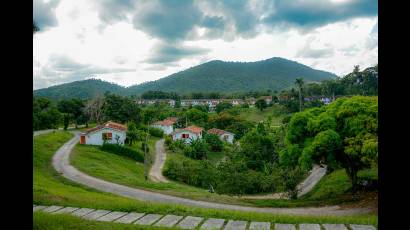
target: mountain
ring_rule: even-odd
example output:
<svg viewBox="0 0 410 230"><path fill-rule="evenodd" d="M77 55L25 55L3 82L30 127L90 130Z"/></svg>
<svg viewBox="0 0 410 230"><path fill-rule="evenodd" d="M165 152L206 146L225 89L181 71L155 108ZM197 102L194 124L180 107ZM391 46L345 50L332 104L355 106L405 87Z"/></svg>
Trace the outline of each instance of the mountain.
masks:
<svg viewBox="0 0 410 230"><path fill-rule="evenodd" d="M314 81L318 81L337 78L337 75L325 71L317 70L296 62L281 58L276 57L270 59L253 62L237 62L211 61L171 75L155 81L144 83L126 88L126 95L138 95L150 90L158 90L170 92L184 93L199 92L237 92L266 90L270 89L279 91L294 85L295 79L299 77L304 78L305 82Z"/></svg>
<svg viewBox="0 0 410 230"><path fill-rule="evenodd" d="M42 96L57 99L77 97L83 99L91 98L96 95L102 95L107 91L118 94L125 95L139 95L147 91L156 90L181 94L196 92L220 92L224 93L254 91L268 90L268 89L280 91L294 85L295 79L301 77L303 78L305 82L318 81L337 78L337 76L329 72L314 69L305 65L289 60L277 57L269 59L253 62L228 62L217 60L208 62L173 74L155 81L148 82L126 88L118 85L99 80L93 79L68 83L34 91L34 96Z"/></svg>
<svg viewBox="0 0 410 230"><path fill-rule="evenodd" d="M76 81L72 82L41 89L34 90L33 94L34 96L51 98L52 99L63 99L74 98L87 99L92 98L99 95L103 95L107 91L112 93L121 94L125 89L125 87L120 86L116 84L111 83L97 79L86 79L88 80Z"/></svg>

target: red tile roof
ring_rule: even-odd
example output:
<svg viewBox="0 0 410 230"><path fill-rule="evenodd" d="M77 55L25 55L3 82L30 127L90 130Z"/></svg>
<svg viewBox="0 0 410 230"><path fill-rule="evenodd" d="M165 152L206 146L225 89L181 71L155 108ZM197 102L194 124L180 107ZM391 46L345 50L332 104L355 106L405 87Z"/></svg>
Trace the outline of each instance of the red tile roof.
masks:
<svg viewBox="0 0 410 230"><path fill-rule="evenodd" d="M190 126L183 129L184 130L190 131L194 133L199 134L203 131L203 128L195 126Z"/></svg>
<svg viewBox="0 0 410 230"><path fill-rule="evenodd" d="M230 133L228 132L220 129L214 128L210 129L206 132L210 134L221 135L226 133Z"/></svg>
<svg viewBox="0 0 410 230"><path fill-rule="evenodd" d="M175 122L171 120L165 119L165 120L154 122L156 123L152 123L155 125L170 126L174 124Z"/></svg>
<svg viewBox="0 0 410 230"><path fill-rule="evenodd" d="M87 134L107 127L113 129L121 131L126 131L127 129L127 127L125 125L118 123L110 121L107 122L101 125L99 125L93 128L86 130L85 133Z"/></svg>

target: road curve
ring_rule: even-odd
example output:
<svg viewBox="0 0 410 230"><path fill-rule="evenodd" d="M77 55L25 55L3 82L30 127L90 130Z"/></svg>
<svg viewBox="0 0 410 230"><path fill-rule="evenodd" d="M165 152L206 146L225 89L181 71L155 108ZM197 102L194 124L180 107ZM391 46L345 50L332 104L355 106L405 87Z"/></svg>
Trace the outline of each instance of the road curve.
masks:
<svg viewBox="0 0 410 230"><path fill-rule="evenodd" d="M164 139L161 139L156 142L155 147L156 154L154 163L151 168L149 175L150 179L155 182L163 182L165 183L169 181L162 175L162 171L164 164L166 160L166 155L164 147Z"/></svg>
<svg viewBox="0 0 410 230"><path fill-rule="evenodd" d="M203 208L221 209L263 213L282 214L320 216L334 215L338 216L370 213L372 209L366 208L342 209L338 206L315 207L299 208L271 208L253 207L225 204L194 200L162 194L117 184L99 179L88 175L78 170L71 165L69 161L69 155L76 144L79 140L78 131L74 137L67 142L61 147L57 151L53 157L52 164L56 171L57 171L67 178L78 183L106 192L143 201L164 203L167 204L174 204L185 205Z"/></svg>
<svg viewBox="0 0 410 230"><path fill-rule="evenodd" d="M49 133L53 131L55 131L55 129L50 129L46 130L42 130L36 131L33 132L33 136L36 136Z"/></svg>

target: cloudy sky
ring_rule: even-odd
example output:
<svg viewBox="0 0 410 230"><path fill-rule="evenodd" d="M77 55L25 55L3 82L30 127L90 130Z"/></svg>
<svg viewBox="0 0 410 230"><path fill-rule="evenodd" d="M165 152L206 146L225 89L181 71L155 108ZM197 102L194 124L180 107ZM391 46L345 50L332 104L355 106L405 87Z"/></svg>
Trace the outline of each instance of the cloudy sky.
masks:
<svg viewBox="0 0 410 230"><path fill-rule="evenodd" d="M33 17L41 31L33 36L33 90L58 84L91 78L98 78L125 86L151 81L211 60L240 61L256 61L276 57L287 58L318 69L329 71L341 76L350 72L355 64L365 68L378 63L378 0L191 0L33 0Z"/></svg>

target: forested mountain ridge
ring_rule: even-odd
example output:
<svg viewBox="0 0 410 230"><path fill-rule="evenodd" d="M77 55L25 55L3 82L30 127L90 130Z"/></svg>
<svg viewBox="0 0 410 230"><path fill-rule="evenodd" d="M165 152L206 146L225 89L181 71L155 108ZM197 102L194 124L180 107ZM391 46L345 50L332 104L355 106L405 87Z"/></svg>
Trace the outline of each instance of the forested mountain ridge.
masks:
<svg viewBox="0 0 410 230"><path fill-rule="evenodd" d="M150 91L155 91L174 92L180 94L186 94L194 92L217 92L222 93L275 90L280 91L293 85L296 78L302 77L307 82L312 82L324 80L335 79L336 75L325 71L317 70L302 64L282 58L274 57L274 58L253 62L227 62L218 60L212 61L181 71L158 80L128 87L123 87L116 84L106 82L101 80L91 79L58 85L42 89L34 90L34 96L38 96L47 97L53 99L60 99L75 98L86 99L101 95L108 91L115 94L131 96L132 95L140 95L145 92Z"/></svg>
<svg viewBox="0 0 410 230"><path fill-rule="evenodd" d="M281 58L276 57L270 59L253 62L226 62L217 60L208 62L171 75L167 77L154 81L132 86L126 89L128 95L136 94L137 95L150 90L159 90L169 92L177 92L182 94L196 92L241 92L266 90L279 91L293 85L296 78L303 77L307 82L312 81L318 81L336 78L336 75L328 72L313 69L305 65L296 62Z"/></svg>

